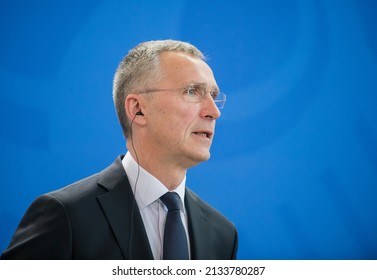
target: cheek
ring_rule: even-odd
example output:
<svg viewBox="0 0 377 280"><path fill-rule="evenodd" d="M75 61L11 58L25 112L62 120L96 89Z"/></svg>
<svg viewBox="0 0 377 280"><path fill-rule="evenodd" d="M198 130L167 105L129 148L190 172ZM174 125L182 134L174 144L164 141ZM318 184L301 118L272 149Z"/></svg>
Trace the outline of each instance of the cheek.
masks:
<svg viewBox="0 0 377 280"><path fill-rule="evenodd" d="M162 133L165 140L169 141L171 145L180 145L180 143L187 142L193 130L193 124L195 120L195 115L191 113L185 112L175 113L177 114L172 114L164 120L162 120L161 124L163 127L160 132Z"/></svg>
<svg viewBox="0 0 377 280"><path fill-rule="evenodd" d="M174 125L172 127L173 131L179 129L182 133L182 134L186 136L192 132L193 126L198 115L198 113L192 107L190 111L189 109L191 108L186 107L185 110L180 111L180 115L179 113L174 119L175 119Z"/></svg>
<svg viewBox="0 0 377 280"><path fill-rule="evenodd" d="M161 133L167 138L179 138L186 137L190 133L192 128L195 121L199 116L199 108L196 104L192 104L184 103L180 100L174 100L176 102L171 102L172 100L168 100L167 102L160 104L162 106L156 106L152 116L155 125L155 129Z"/></svg>

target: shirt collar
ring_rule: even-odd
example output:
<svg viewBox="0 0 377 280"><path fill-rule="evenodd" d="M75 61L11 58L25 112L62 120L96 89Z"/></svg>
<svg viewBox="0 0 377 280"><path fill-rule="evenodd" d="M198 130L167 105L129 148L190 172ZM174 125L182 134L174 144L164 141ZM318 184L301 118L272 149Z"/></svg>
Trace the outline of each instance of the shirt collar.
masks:
<svg viewBox="0 0 377 280"><path fill-rule="evenodd" d="M164 194L169 191L159 180L143 168L137 163L128 151L122 160L122 164L128 177L131 187L140 210L141 210L160 198ZM185 189L186 175L181 183L173 190L180 196L182 204L184 210L184 201Z"/></svg>

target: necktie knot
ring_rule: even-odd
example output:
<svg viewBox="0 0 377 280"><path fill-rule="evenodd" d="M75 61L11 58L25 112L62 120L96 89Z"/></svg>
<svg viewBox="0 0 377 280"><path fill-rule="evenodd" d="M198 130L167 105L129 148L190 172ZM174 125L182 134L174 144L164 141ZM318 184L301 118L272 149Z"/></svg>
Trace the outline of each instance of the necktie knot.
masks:
<svg viewBox="0 0 377 280"><path fill-rule="evenodd" d="M167 192L167 193L160 197L161 200L168 209L168 211L179 210L180 210L180 198L178 194L174 192Z"/></svg>

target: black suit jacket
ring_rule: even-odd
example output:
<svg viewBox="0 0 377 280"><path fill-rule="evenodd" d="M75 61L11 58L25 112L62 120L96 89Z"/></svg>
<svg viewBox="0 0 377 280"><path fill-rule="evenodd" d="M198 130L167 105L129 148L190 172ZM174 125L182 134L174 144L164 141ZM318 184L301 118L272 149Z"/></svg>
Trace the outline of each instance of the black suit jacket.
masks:
<svg viewBox="0 0 377 280"><path fill-rule="evenodd" d="M101 172L84 179L62 189L44 195L36 199L29 208L20 223L7 249L3 253L1 259L153 259L146 232L127 177L121 162L121 157L118 157L113 164ZM190 190L186 187L185 204L188 215L188 227L190 239L192 259L235 259L238 245L237 233L234 225Z"/></svg>

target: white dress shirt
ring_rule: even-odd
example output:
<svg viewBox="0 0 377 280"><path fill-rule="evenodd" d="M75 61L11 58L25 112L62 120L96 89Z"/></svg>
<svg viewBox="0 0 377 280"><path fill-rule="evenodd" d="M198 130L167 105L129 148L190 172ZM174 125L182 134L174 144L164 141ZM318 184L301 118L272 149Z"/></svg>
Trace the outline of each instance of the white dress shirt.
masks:
<svg viewBox="0 0 377 280"><path fill-rule="evenodd" d="M169 191L158 179L145 170L137 163L128 151L122 160L123 166L127 175L139 209L149 241L150 246L155 260L159 260L162 259L163 253L163 239L164 229L167 212L166 206L161 202L160 197ZM185 186L186 176L182 181L174 190L180 197L182 205L181 216L186 233L188 245L189 245L189 255L190 253L190 247L189 243L186 211L184 205Z"/></svg>

